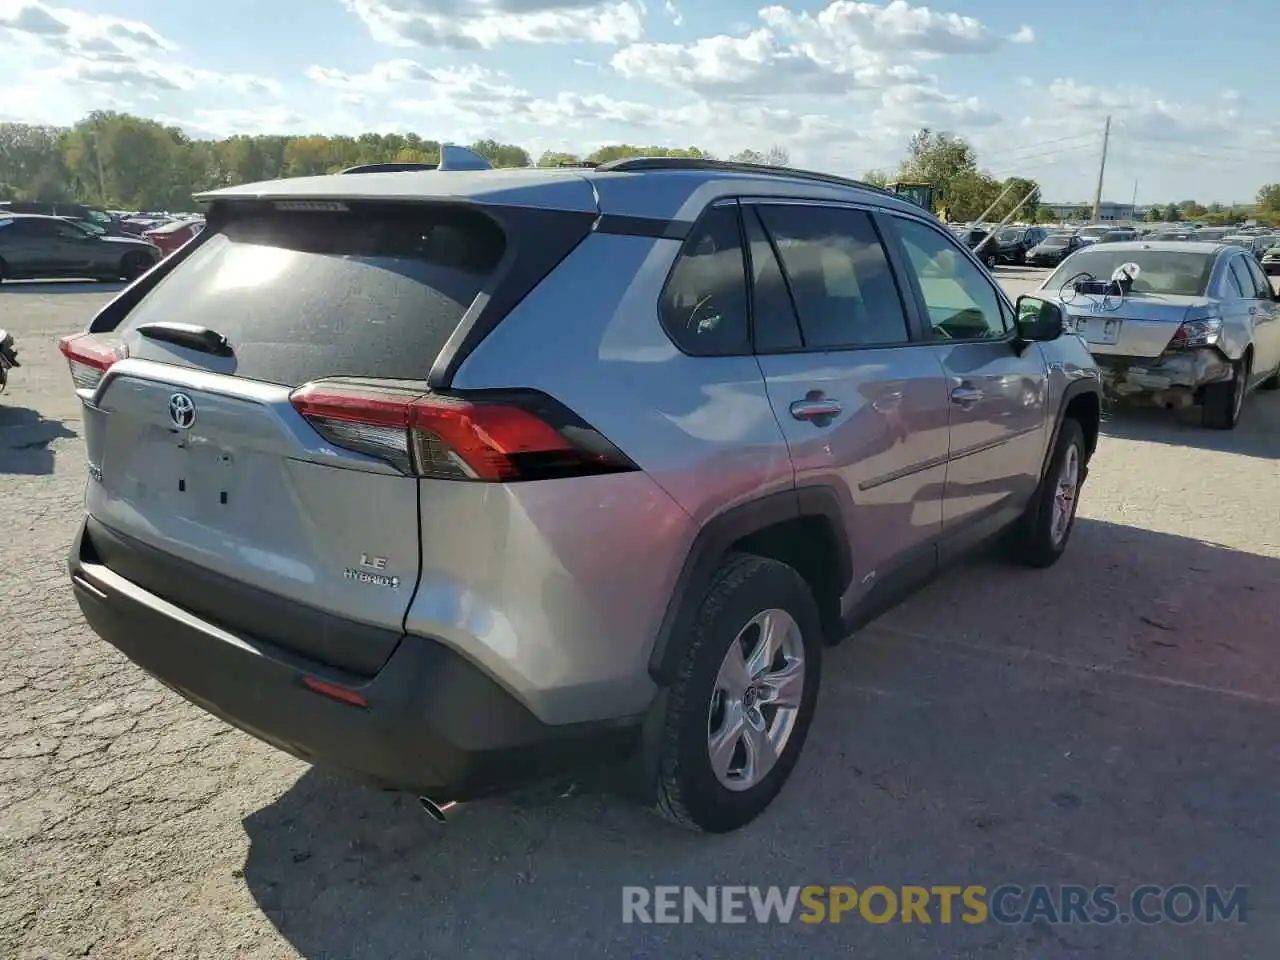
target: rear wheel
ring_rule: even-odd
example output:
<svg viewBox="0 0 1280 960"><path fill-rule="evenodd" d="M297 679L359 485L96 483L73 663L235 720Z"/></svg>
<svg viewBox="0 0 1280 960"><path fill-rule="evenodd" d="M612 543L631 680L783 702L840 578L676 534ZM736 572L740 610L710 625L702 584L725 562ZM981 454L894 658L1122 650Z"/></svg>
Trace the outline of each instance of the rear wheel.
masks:
<svg viewBox="0 0 1280 960"><path fill-rule="evenodd" d="M1204 390L1202 406L1202 424L1207 428L1223 430L1232 430L1238 425L1247 389L1248 378L1251 370L1251 357L1247 354L1240 363L1234 365L1233 375L1230 380L1208 385Z"/></svg>
<svg viewBox="0 0 1280 960"><path fill-rule="evenodd" d="M128 281L133 281L147 271L154 264L152 258L143 252L130 252L124 256L121 266L121 277Z"/></svg>
<svg viewBox="0 0 1280 960"><path fill-rule="evenodd" d="M996 254L985 254L983 257L983 261L989 269L994 269L998 263Z"/></svg>
<svg viewBox="0 0 1280 960"><path fill-rule="evenodd" d="M1259 390L1273 391L1280 390L1280 370L1278 370L1259 385Z"/></svg>
<svg viewBox="0 0 1280 960"><path fill-rule="evenodd" d="M779 562L745 554L731 555L714 575L682 657L678 675L670 688L657 744L655 796L658 812L680 826L716 833L740 828L762 813L776 797L797 762L813 718L819 682L822 635L818 610L809 587L795 570Z"/></svg>
<svg viewBox="0 0 1280 960"><path fill-rule="evenodd" d="M0 283L3 283L6 278L7 274L7 267L4 261L0 258Z"/></svg>

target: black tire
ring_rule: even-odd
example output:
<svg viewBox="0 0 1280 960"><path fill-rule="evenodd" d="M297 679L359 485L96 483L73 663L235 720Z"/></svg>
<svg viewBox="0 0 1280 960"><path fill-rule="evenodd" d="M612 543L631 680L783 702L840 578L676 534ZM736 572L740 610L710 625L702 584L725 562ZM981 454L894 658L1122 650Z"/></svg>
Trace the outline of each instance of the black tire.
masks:
<svg viewBox="0 0 1280 960"><path fill-rule="evenodd" d="M1049 464L1023 516L1010 533L1009 546L1010 558L1017 563L1034 568L1047 568L1057 562L1068 544L1073 527L1088 456L1082 426L1078 420L1069 417L1062 422ZM1077 458L1077 479L1065 530L1057 535L1055 529L1055 500L1063 473L1064 466L1073 449Z"/></svg>
<svg viewBox="0 0 1280 960"><path fill-rule="evenodd" d="M1201 411L1202 424L1205 428L1220 430L1234 430L1238 424L1243 407L1251 365L1251 357L1247 355L1242 361L1234 366L1232 378L1228 381L1211 384L1204 388Z"/></svg>
<svg viewBox="0 0 1280 960"><path fill-rule="evenodd" d="M821 670L822 632L818 609L808 585L793 568L779 562L743 553L728 556L712 579L681 656L677 676L665 695L665 711L655 729L653 779L649 791L659 813L678 826L713 833L729 832L745 825L762 813L777 796L798 760L814 715ZM716 681L730 646L757 615L772 609L786 611L799 627L804 659L804 677L799 706L788 737L774 766L759 782L743 790L731 790L720 781L711 765L709 735Z"/></svg>
<svg viewBox="0 0 1280 960"><path fill-rule="evenodd" d="M989 269L993 269L997 266L998 260L997 256L994 254L986 254L982 260Z"/></svg>
<svg viewBox="0 0 1280 960"><path fill-rule="evenodd" d="M1258 390L1271 391L1280 390L1280 370L1276 370L1278 371L1258 385Z"/></svg>
<svg viewBox="0 0 1280 960"><path fill-rule="evenodd" d="M121 277L125 280L131 282L139 277L153 266L154 260L145 253L135 251L127 254L123 257L121 265Z"/></svg>
<svg viewBox="0 0 1280 960"><path fill-rule="evenodd" d="M3 283L5 281L7 274L7 266L4 261L0 258L0 283Z"/></svg>

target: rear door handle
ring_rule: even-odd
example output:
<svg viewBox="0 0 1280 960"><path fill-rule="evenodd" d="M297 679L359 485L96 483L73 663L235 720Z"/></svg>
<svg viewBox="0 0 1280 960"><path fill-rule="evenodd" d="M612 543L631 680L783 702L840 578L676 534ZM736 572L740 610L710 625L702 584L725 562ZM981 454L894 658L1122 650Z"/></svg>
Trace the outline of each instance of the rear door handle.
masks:
<svg viewBox="0 0 1280 960"><path fill-rule="evenodd" d="M842 412L842 406L836 401L832 399L808 399L793 402L790 406L790 412L793 418L803 421L811 421L822 418L835 416Z"/></svg>
<svg viewBox="0 0 1280 960"><path fill-rule="evenodd" d="M980 401L983 397L983 392L977 388L961 386L953 389L951 393L951 401L960 405L969 405Z"/></svg>

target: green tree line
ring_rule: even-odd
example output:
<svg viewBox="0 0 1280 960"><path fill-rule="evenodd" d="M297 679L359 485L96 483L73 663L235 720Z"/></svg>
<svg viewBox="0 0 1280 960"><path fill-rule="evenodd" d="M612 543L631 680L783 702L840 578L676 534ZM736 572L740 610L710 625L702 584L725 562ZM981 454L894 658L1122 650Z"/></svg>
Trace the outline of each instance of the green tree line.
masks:
<svg viewBox="0 0 1280 960"><path fill-rule="evenodd" d="M70 127L0 123L0 199L72 201L98 204L112 209L184 211L193 208L192 193L248 182L329 173L360 164L379 162L439 162L440 143L411 133L340 136L238 135L219 140L194 139L179 128L128 114L99 111ZM647 155L710 157L697 147L679 148L617 143L582 156L548 151L536 159L536 165L548 166ZM467 145L498 167L522 167L535 165L525 147L489 139ZM732 159L786 164L787 150L775 146L764 152L744 151Z"/></svg>

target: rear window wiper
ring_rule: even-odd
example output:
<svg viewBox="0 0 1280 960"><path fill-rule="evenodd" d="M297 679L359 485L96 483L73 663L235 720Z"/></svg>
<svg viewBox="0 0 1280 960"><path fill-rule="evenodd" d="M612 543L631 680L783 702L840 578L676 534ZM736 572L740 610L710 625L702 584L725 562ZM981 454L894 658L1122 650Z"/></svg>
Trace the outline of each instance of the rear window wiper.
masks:
<svg viewBox="0 0 1280 960"><path fill-rule="evenodd" d="M148 338L170 343L216 356L229 357L234 355L230 341L223 335L209 328L196 325L173 322L156 322L139 325L135 330L139 334Z"/></svg>

